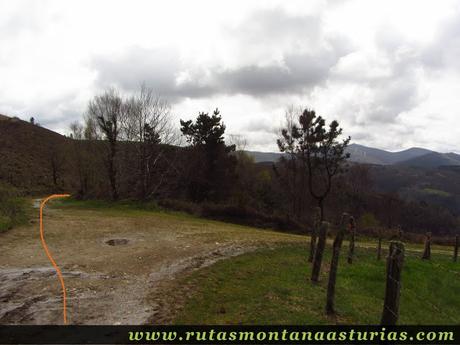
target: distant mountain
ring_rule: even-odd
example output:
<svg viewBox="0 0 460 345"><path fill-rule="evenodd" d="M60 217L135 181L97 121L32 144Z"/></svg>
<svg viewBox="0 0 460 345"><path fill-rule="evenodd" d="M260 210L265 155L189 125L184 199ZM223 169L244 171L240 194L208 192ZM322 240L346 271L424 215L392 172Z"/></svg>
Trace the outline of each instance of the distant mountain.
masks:
<svg viewBox="0 0 460 345"><path fill-rule="evenodd" d="M268 162L277 162L283 155L283 153L269 152L249 151L244 151L248 154L254 159L255 163Z"/></svg>
<svg viewBox="0 0 460 345"><path fill-rule="evenodd" d="M395 152L391 152L379 149L368 147L362 145L356 144L351 144L348 148L348 153L350 153L350 160L354 162L372 164L385 165L389 165L394 164L428 154L434 152L429 150L421 148L411 148L406 150Z"/></svg>
<svg viewBox="0 0 460 345"><path fill-rule="evenodd" d="M444 153L432 152L427 154L403 161L398 163L400 165L415 167L427 168L431 168L443 166L460 166L460 155L453 153Z"/></svg>
<svg viewBox="0 0 460 345"><path fill-rule="evenodd" d="M356 144L350 144L346 151L350 154L350 161L358 163L381 165L393 165L397 164L402 165L420 167L428 167L451 166L460 165L460 155L453 153L440 153L426 149L416 147L396 152L392 152ZM283 154L274 152L269 152L247 151L254 159L256 163L265 162L277 162Z"/></svg>

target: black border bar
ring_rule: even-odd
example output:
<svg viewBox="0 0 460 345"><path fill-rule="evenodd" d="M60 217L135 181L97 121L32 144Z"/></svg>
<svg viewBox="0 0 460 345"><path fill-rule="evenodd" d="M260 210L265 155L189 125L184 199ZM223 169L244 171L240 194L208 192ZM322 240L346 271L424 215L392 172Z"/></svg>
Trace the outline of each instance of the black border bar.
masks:
<svg viewBox="0 0 460 345"><path fill-rule="evenodd" d="M219 325L199 326L195 325L163 326L58 326L54 325L36 326L5 325L0 327L0 344L456 344L460 344L460 326L344 326L284 326L280 325L268 326Z"/></svg>

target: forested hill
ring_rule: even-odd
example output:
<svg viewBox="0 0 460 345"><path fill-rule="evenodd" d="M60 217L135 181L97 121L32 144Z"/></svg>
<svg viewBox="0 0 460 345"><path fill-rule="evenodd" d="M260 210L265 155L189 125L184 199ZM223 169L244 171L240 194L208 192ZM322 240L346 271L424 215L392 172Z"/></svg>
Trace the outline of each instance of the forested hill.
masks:
<svg viewBox="0 0 460 345"><path fill-rule="evenodd" d="M410 231L450 232L455 226L455 219L460 218L460 166L456 165L458 154L442 154L418 148L393 153L353 144L348 148L352 158L352 165L340 179L328 203L328 212L340 214L347 206L357 215L376 217L380 224L390 226L400 222ZM107 142L102 140L74 140L34 124L15 118L0 115L0 182L11 185L29 194L40 194L64 191L87 198L110 198L110 185L106 172ZM223 185L223 179L214 181L219 188L228 194L213 203L232 207L215 210L206 203L205 213L219 212L225 219L228 215L242 222L259 217L262 224L278 224L286 214L288 218L299 217L300 225L305 221L304 217L314 205L306 192L290 186L284 179L290 176L282 166L273 170L273 164L283 154L273 153L246 152L255 158L256 164L243 160L237 164L235 174L224 177L227 184ZM158 200L181 200L180 208L194 210L195 206L186 205L191 200L186 187L192 178L197 178L196 163L205 162L203 157L194 155L190 148L179 149L175 146L162 145L160 153L157 146L152 148L155 159L152 165L155 169L146 177L151 189L149 197ZM117 174L120 198L138 198L142 176L136 172L139 146L134 142L120 141L116 158ZM222 174L230 170L224 164L233 164L230 160L216 166ZM207 176L198 176L203 185L210 182ZM255 209L257 213L249 213L248 208ZM269 218L275 215L282 218Z"/></svg>

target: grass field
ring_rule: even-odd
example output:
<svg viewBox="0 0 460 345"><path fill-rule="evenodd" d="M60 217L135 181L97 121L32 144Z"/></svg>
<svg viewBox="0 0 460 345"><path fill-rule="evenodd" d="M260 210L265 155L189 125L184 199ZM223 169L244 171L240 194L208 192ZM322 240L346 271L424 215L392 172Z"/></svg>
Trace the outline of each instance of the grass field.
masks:
<svg viewBox="0 0 460 345"><path fill-rule="evenodd" d="M88 324L162 324L166 323L213 324L299 324L378 323L381 315L384 291L385 263L375 259L375 239L358 237L355 263L349 266L344 259L347 246L345 241L338 275L336 304L338 317L329 319L324 314L328 265L330 258L330 246L326 251L320 284L312 285L309 279L311 266L306 262L308 237L209 220L186 214L162 209L153 204L141 205L131 202L67 201L52 201L45 209L45 236L49 246L66 277L69 299L68 309L71 323ZM8 303L0 305L0 323L28 324L55 324L60 322L59 286L41 246L38 234L37 209L33 209L31 221L0 234L3 245L0 255L0 293L9 298ZM459 324L460 263L451 262L451 247L433 246L433 260L420 261L422 245L406 244L407 256L404 268L400 323L443 324ZM114 247L106 243L111 239L127 239L127 245Z"/></svg>
<svg viewBox="0 0 460 345"><path fill-rule="evenodd" d="M338 314L336 318L327 318L324 311L325 304L328 268L330 259L329 248L323 266L320 284L315 285L310 282L311 265L307 261L307 246L293 245L270 250L263 250L223 261L194 273L183 281L184 285L194 286L196 291L174 322L180 324L204 323L209 324L324 324L344 323L349 324L379 324L383 305L385 278L385 261L376 261L374 249L358 248L355 263L350 266L346 261L344 253L348 246L342 247L342 255L339 268L336 295L336 307ZM450 256L438 254L434 255L431 261L421 261L419 253L408 252L405 260L402 281L400 324L458 324L460 320L460 263L453 263Z"/></svg>

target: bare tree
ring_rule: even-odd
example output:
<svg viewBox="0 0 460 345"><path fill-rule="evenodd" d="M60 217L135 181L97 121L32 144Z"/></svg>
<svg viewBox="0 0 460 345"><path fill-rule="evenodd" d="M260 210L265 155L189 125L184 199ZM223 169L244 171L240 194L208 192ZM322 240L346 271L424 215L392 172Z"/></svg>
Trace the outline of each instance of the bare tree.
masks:
<svg viewBox="0 0 460 345"><path fill-rule="evenodd" d="M52 180L54 188L56 191L59 189L59 185L63 174L63 169L65 160L64 157L63 153L59 147L58 145L52 144L50 148L50 167Z"/></svg>
<svg viewBox="0 0 460 345"><path fill-rule="evenodd" d="M164 173L156 176L157 168L161 160L167 160L164 154L164 145L174 144L177 138L172 123L172 118L171 107L168 101L154 94L153 90L142 85L139 93L127 99L124 103L120 119L122 131L122 137L126 140L135 142L137 158L137 171L140 196L143 200L149 198L157 189L163 180Z"/></svg>
<svg viewBox="0 0 460 345"><path fill-rule="evenodd" d="M121 97L115 89L109 89L102 94L94 97L88 104L87 117L87 124L91 124L88 131L88 135L93 135L97 133L94 124L97 124L97 126L102 133L105 140L108 144L108 149L105 162L113 200L117 200L119 196L118 194L117 179L117 165L116 160L118 148L118 144L120 129L120 117L123 102ZM91 129L94 133L89 133Z"/></svg>
<svg viewBox="0 0 460 345"><path fill-rule="evenodd" d="M89 184L90 168L89 160L85 138L85 129L83 125L77 121L70 124L71 137L73 138L73 159L75 166L75 170L78 177L79 188L78 189L78 196L82 197L88 193Z"/></svg>
<svg viewBox="0 0 460 345"><path fill-rule="evenodd" d="M305 169L305 165L302 164L296 144L297 120L298 113L303 110L290 105L285 112L284 127L280 129L279 136L281 139L277 141L281 151L286 154L280 158L280 164L285 168L284 171L275 167L277 175L285 188L285 192L288 194L292 213L297 219L303 218L303 212L307 209L306 181L307 174Z"/></svg>

